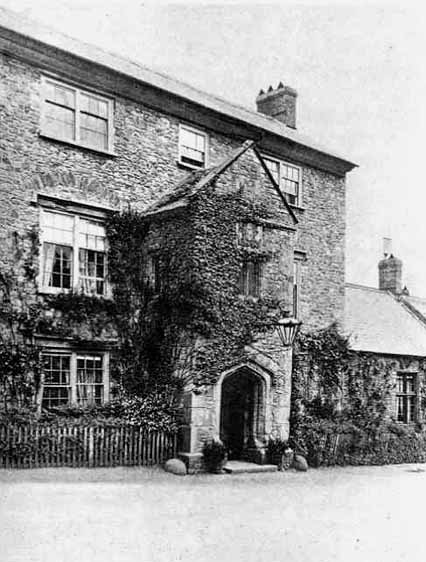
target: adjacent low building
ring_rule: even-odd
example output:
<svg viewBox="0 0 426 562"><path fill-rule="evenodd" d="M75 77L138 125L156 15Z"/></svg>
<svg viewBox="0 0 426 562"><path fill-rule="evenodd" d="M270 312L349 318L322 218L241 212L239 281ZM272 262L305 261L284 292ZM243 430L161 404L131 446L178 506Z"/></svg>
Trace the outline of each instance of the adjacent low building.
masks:
<svg viewBox="0 0 426 562"><path fill-rule="evenodd" d="M426 299L409 296L407 289L402 286L402 262L388 250L379 264L379 289L347 283L345 294L345 331L349 336L351 349L361 354L370 354L380 359L383 369L390 368L392 392L387 405L387 414L396 421L407 424L424 422L425 412L424 396L426 375Z"/></svg>

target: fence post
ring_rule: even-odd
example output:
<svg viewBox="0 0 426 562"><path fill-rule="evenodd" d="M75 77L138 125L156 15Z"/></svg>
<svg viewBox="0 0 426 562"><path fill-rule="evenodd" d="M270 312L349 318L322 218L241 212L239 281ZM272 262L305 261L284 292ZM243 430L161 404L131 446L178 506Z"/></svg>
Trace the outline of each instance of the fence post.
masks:
<svg viewBox="0 0 426 562"><path fill-rule="evenodd" d="M94 443L93 426L89 426L88 431L88 435L89 455L89 467L93 467L94 451Z"/></svg>

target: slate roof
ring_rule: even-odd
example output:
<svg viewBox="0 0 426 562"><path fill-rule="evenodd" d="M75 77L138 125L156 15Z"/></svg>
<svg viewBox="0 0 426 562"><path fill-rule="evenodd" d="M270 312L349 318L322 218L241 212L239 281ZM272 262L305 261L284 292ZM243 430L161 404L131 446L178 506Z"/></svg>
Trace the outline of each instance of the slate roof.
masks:
<svg viewBox="0 0 426 562"><path fill-rule="evenodd" d="M225 100L217 96L211 95L183 82L158 71L154 71L140 64L119 55L108 52L98 47L91 45L70 37L44 25L13 12L0 7L0 35L2 29L9 30L15 33L92 62L129 77L224 115L244 122L261 129L333 157L347 164L349 170L356 166L346 158L314 141L300 132L289 127L275 119Z"/></svg>
<svg viewBox="0 0 426 562"><path fill-rule="evenodd" d="M357 351L361 351L410 356L426 356L426 325L399 300L389 292L353 284L347 284L345 291L345 332L349 337L350 347Z"/></svg>
<svg viewBox="0 0 426 562"><path fill-rule="evenodd" d="M245 141L242 145L231 153L218 165L202 170L198 170L191 172L169 192L148 208L144 214L146 216L186 206L191 197L207 185L215 180L223 173L241 156L248 150L252 148L257 156L259 163L264 169L270 180L295 223L298 222L297 218L288 203L264 162L261 154L257 149L254 141Z"/></svg>
<svg viewBox="0 0 426 562"><path fill-rule="evenodd" d="M408 296L403 296L403 302L420 320L426 324L426 299L418 297Z"/></svg>

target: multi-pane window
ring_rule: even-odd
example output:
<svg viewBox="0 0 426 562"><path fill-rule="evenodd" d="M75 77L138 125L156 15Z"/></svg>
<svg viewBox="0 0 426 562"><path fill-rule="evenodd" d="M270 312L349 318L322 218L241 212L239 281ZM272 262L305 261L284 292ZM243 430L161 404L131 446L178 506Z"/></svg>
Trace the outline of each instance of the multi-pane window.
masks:
<svg viewBox="0 0 426 562"><path fill-rule="evenodd" d="M77 403L83 406L103 403L104 399L104 392L103 369L102 356L98 355L77 355L77 377L76 381L77 387Z"/></svg>
<svg viewBox="0 0 426 562"><path fill-rule="evenodd" d="M41 132L44 134L59 140L75 143L91 148L104 151L112 151L112 100L103 97L56 81L45 77L44 82L44 108Z"/></svg>
<svg viewBox="0 0 426 562"><path fill-rule="evenodd" d="M240 294L242 295L256 297L260 297L261 281L262 268L260 262L256 260L244 260L241 267L239 283Z"/></svg>
<svg viewBox="0 0 426 562"><path fill-rule="evenodd" d="M182 125L181 124L179 132L179 163L186 166L198 168L203 168L206 166L207 144L207 135L201 131Z"/></svg>
<svg viewBox="0 0 426 562"><path fill-rule="evenodd" d="M54 292L72 288L97 295L104 295L106 291L106 238L104 225L99 221L83 218L79 216L45 210L41 211L42 266L41 288Z"/></svg>
<svg viewBox="0 0 426 562"><path fill-rule="evenodd" d="M263 237L263 226L255 223L248 222L246 223L237 223L236 227L237 237L237 241L239 245L245 245L243 244L259 247L262 245Z"/></svg>
<svg viewBox="0 0 426 562"><path fill-rule="evenodd" d="M415 421L416 415L416 402L417 398L416 381L416 375L412 373L397 373L397 389L396 393L397 411L397 421L405 423L410 423Z"/></svg>
<svg viewBox="0 0 426 562"><path fill-rule="evenodd" d="M105 354L96 354L61 351L43 352L44 379L42 405L44 409L68 405L73 403L83 406L102 404L108 397L108 379L105 361Z"/></svg>
<svg viewBox="0 0 426 562"><path fill-rule="evenodd" d="M300 205L301 201L301 169L298 167L281 161L264 158L264 160L274 179L280 188L285 194L290 204L295 205Z"/></svg>
<svg viewBox="0 0 426 562"><path fill-rule="evenodd" d="M55 407L69 404L71 399L70 372L70 355L47 354L43 356L44 383L42 405L45 408Z"/></svg>

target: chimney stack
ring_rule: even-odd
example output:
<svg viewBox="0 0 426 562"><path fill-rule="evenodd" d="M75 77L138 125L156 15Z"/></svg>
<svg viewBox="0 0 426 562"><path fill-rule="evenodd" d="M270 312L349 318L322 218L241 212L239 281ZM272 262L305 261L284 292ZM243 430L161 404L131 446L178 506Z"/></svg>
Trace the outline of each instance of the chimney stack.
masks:
<svg viewBox="0 0 426 562"><path fill-rule="evenodd" d="M383 246L384 258L378 263L379 275L379 289L389 291L397 295L402 294L402 261L394 256L392 252L392 240L389 238L383 238Z"/></svg>
<svg viewBox="0 0 426 562"><path fill-rule="evenodd" d="M261 89L256 99L257 111L274 118L282 122L287 126L296 129L296 103L297 93L295 89L283 85L281 81L275 91L270 85L266 93Z"/></svg>

